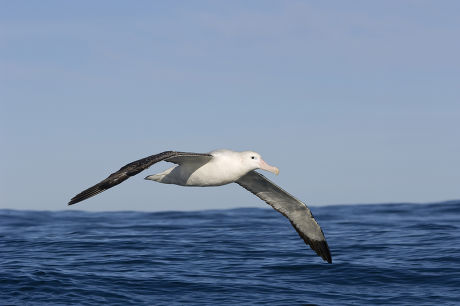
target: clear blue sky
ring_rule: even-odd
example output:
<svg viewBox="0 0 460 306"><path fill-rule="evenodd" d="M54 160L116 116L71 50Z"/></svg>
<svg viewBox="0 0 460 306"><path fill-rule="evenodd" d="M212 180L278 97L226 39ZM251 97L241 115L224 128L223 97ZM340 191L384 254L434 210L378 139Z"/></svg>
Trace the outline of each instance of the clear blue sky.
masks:
<svg viewBox="0 0 460 306"><path fill-rule="evenodd" d="M266 175L310 205L392 202L426 202L460 198L460 1L274 1L2 1L0 5L0 155L0 208L67 210L66 204L71 197L133 160L165 150L205 152L220 148L259 151L267 162L280 168L280 176ZM143 180L144 176L164 170L170 164L162 163L114 188L71 208L93 210L180 210L250 206L266 207L264 203L235 184L216 188L183 188Z"/></svg>

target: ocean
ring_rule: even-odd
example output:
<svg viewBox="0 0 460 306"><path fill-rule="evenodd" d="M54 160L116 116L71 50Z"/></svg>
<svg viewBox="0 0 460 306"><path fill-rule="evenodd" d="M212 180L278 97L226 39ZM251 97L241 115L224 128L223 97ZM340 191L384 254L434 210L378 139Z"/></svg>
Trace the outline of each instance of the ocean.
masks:
<svg viewBox="0 0 460 306"><path fill-rule="evenodd" d="M109 212L0 210L0 305L166 305L202 304L217 305L229 304L312 305L460 305L460 200L430 204L400 204L340 205L310 208L323 229L332 253L333 264L326 264L302 241L287 219L272 209L250 208L185 212Z"/></svg>

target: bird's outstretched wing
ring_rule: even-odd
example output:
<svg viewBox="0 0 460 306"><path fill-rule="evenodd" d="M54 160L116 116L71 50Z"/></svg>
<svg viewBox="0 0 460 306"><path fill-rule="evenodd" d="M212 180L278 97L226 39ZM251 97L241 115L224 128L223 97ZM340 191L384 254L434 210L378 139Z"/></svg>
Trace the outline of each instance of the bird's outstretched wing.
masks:
<svg viewBox="0 0 460 306"><path fill-rule="evenodd" d="M332 260L329 248L321 228L306 205L288 193L259 173L252 171L235 181L240 185L260 198L286 217L287 217L302 239L321 257L327 262L332 263Z"/></svg>
<svg viewBox="0 0 460 306"><path fill-rule="evenodd" d="M68 205L74 204L96 195L112 187L117 185L131 177L141 172L156 163L164 160L176 163L181 163L187 159L196 159L200 161L212 159L212 155L208 154L171 151L166 151L158 154L149 156L130 163L124 166L99 183L83 191L75 196L69 201Z"/></svg>

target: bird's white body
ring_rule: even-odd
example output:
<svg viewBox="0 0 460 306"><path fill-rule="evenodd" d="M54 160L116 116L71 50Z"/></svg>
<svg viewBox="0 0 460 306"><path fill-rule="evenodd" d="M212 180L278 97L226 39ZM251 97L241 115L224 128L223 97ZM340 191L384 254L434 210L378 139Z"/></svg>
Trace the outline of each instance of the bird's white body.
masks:
<svg viewBox="0 0 460 306"><path fill-rule="evenodd" d="M220 186L234 182L249 172L258 168L265 167L269 171L277 173L279 169L268 165L263 161L258 153L250 151L238 152L222 149L210 152L213 158L205 161L201 160L188 160L176 166L154 175L147 176L146 179L167 184L174 184L184 186Z"/></svg>

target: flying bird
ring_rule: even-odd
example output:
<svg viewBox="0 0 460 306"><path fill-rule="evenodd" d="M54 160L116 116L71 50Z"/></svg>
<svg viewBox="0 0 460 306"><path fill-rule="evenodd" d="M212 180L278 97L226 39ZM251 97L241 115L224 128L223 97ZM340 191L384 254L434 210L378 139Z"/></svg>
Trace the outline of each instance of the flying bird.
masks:
<svg viewBox="0 0 460 306"><path fill-rule="evenodd" d="M168 151L146 157L130 163L124 166L97 184L83 191L72 198L67 205L71 205L87 199L115 186L155 164L164 160L178 165L154 175L148 175L145 179L167 184L174 184L182 186L220 186L234 182L251 192L271 206L287 218L300 236L323 260L332 263L330 251L322 230L309 209L305 204L269 180L261 174L254 170L258 169L265 170L276 174L280 173L277 167L271 166L264 161L258 153L251 151L237 152L229 150L218 150L208 153L196 153Z"/></svg>

